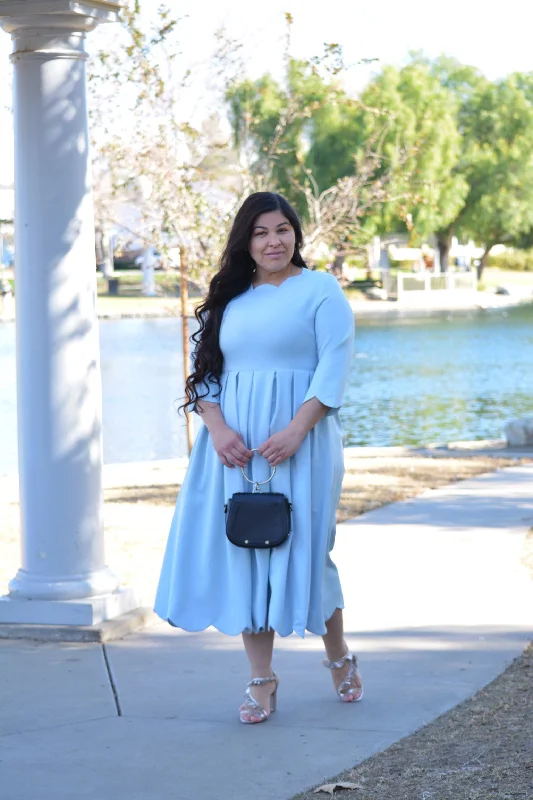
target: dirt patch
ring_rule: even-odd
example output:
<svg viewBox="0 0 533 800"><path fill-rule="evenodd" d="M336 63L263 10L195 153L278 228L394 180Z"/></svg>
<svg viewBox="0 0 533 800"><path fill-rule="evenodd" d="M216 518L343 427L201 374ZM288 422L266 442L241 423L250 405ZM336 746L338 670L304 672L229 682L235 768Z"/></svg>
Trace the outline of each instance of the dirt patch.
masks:
<svg viewBox="0 0 533 800"><path fill-rule="evenodd" d="M450 458L439 456L406 455L391 457L346 457L342 492L337 514L337 522L341 522L387 504L414 497L425 491L507 467L529 462L525 459L489 457L485 456ZM105 501L115 503L147 503L157 506L174 506L180 487L179 483L142 486L127 486L105 490Z"/></svg>
<svg viewBox="0 0 533 800"><path fill-rule="evenodd" d="M346 781L360 785L361 789L335 792L343 800L528 800L533 797L533 648L531 645L521 657L514 661L501 676L471 698L420 730L333 780ZM297 800L317 800L329 795L310 791L299 795Z"/></svg>
<svg viewBox="0 0 533 800"><path fill-rule="evenodd" d="M174 507L180 488L179 484L155 484L148 486L132 486L109 489L104 489L104 499L106 503L120 503L149 504L155 506L170 506Z"/></svg>

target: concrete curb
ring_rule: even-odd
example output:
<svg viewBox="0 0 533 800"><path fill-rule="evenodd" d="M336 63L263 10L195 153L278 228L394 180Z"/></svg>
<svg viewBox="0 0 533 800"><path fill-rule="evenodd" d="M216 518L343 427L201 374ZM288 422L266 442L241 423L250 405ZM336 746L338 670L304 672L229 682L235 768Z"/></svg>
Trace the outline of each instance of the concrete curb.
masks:
<svg viewBox="0 0 533 800"><path fill-rule="evenodd" d="M389 319L410 317L424 318L452 313L461 314L483 311L503 311L532 304L533 300L529 297L514 297L509 301L495 302L496 295L489 294L490 300L485 301L481 299L470 304L422 306L410 305L387 301L349 301L353 311L359 319ZM163 310L153 311L147 311L117 312L102 311L97 314L99 320L116 321L127 319L177 319L181 317L181 313ZM15 316L4 316L0 318L0 323L11 323L15 321ZM195 320L194 313L189 313L186 317L190 320Z"/></svg>
<svg viewBox="0 0 533 800"><path fill-rule="evenodd" d="M362 318L366 317L373 318L385 318L420 317L420 318L443 315L452 313L462 314L483 311L503 311L530 305L533 301L531 296L515 296L497 300L498 296L490 293L480 293L473 302L455 304L447 303L430 305L412 304L394 301L373 301L349 300L350 305L356 316Z"/></svg>

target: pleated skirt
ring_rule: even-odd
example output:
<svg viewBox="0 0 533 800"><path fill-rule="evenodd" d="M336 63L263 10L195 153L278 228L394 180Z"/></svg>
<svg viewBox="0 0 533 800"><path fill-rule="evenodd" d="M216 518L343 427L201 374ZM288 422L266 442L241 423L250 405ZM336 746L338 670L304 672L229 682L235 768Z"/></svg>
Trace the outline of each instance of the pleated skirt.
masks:
<svg viewBox="0 0 533 800"><path fill-rule="evenodd" d="M231 469L222 465L213 447L207 428L203 424L195 441L184 482L178 497L162 565L155 605L156 613L172 625L188 631L199 631L211 626L229 635L275 630L280 636L326 633L325 623L337 608L343 608L343 597L337 569L330 555L335 539L335 520L344 471L342 429L338 414L334 412L321 420L307 435L295 455L278 466L273 480L262 489L285 493L292 504L292 532L284 544L271 550L250 550L234 546L226 539L224 506L233 493L253 490L238 468ZM257 448L272 435L288 425L301 406L313 376L312 372L305 370L261 370L223 373L220 405L226 423L241 434L248 448ZM255 453L245 471L254 482L267 480L272 470L266 459Z"/></svg>

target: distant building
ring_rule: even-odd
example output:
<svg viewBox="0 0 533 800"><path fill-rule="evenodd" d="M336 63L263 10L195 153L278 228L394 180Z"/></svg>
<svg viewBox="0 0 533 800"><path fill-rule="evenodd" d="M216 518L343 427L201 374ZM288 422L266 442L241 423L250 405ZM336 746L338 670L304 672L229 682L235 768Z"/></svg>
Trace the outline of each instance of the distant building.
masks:
<svg viewBox="0 0 533 800"><path fill-rule="evenodd" d="M14 218L14 187L0 184L0 221L8 222L12 223Z"/></svg>

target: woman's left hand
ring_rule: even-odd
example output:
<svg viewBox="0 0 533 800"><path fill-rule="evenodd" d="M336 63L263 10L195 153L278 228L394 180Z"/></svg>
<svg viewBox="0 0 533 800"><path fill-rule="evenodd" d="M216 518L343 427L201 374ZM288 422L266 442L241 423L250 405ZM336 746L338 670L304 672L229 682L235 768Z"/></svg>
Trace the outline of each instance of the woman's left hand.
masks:
<svg viewBox="0 0 533 800"><path fill-rule="evenodd" d="M288 427L274 434L258 448L258 452L268 460L271 466L276 467L295 453L303 441L304 435L293 429Z"/></svg>

